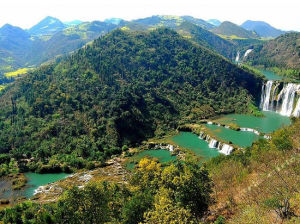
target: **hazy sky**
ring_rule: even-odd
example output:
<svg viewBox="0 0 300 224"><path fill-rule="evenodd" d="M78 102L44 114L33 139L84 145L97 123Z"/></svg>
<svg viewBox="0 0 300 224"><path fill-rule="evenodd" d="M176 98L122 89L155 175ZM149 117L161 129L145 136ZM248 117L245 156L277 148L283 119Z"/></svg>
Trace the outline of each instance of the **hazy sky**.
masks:
<svg viewBox="0 0 300 224"><path fill-rule="evenodd" d="M198 18L207 19L215 18L222 21L227 20L240 24L248 19L253 20L263 20L278 28L288 30L296 30L300 31L300 0L207 0L0 0L0 27L6 23L24 28L28 28L35 24L46 16L51 16L56 17L63 21L68 21L77 19L85 21L100 20L107 18L116 17L128 20L146 17L153 15L190 15Z"/></svg>

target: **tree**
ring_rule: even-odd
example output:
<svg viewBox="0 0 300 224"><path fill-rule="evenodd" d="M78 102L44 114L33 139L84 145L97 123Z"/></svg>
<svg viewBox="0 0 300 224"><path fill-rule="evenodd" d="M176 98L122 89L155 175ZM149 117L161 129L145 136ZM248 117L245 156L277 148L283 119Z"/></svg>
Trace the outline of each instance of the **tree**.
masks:
<svg viewBox="0 0 300 224"><path fill-rule="evenodd" d="M187 208L196 216L200 217L207 209L209 205L212 201L211 195L212 191L212 182L209 177L208 172L205 168L201 167L195 162L190 162L188 161L184 164L178 163L177 165L173 164L165 168L162 173L160 186L169 189L172 197L176 203L179 203L182 207Z"/></svg>
<svg viewBox="0 0 300 224"><path fill-rule="evenodd" d="M76 187L74 187L67 192L62 199L58 202L57 207L56 217L57 223L64 224L62 223L75 224L85 224L104 223L110 220L110 213L108 204L109 200L109 191L105 183L100 185L92 184L87 186L83 189L79 189Z"/></svg>
<svg viewBox="0 0 300 224"><path fill-rule="evenodd" d="M142 191L146 189L152 189L150 190L155 191L158 189L158 185L160 180L162 170L161 168L161 164L153 160L151 160L147 158L143 158L139 163L131 180L131 184L138 187Z"/></svg>
<svg viewBox="0 0 300 224"><path fill-rule="evenodd" d="M188 223L192 224L195 223L199 223L193 216L189 210L179 206L171 199L169 195L173 193L169 190L165 188L161 188L159 192L155 197L154 209L150 211L145 213L145 222L143 223L152 224L184 224Z"/></svg>

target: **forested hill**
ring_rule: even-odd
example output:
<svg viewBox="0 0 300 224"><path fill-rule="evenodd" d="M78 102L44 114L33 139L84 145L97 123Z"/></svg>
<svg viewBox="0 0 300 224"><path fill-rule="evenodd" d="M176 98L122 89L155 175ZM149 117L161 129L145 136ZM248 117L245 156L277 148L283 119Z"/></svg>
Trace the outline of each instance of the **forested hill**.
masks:
<svg viewBox="0 0 300 224"><path fill-rule="evenodd" d="M252 61L254 65L263 65L266 67L275 67L275 66L283 68L287 68L296 69L300 70L300 33L294 33L288 33L280 36L273 40L271 40L262 45L258 46L254 49L253 53L250 54L248 59Z"/></svg>
<svg viewBox="0 0 300 224"><path fill-rule="evenodd" d="M185 39L174 31L167 29L160 29L150 32L129 32L118 30L96 40L91 44L55 64L41 67L27 76L19 80L1 92L0 103L0 153L10 152L15 158L32 157L48 164L49 158L54 157L73 166L79 166L71 159L86 158L94 160L101 160L118 151L123 144L131 145L153 135L162 135L165 131L174 128L179 124L191 120L197 120L220 113L239 112L247 111L247 106L254 97L259 95L261 87L261 80L250 73L241 69L223 58Z"/></svg>
<svg viewBox="0 0 300 224"><path fill-rule="evenodd" d="M225 21L219 26L212 29L211 31L217 34L229 36L233 36L241 38L259 38L259 37L255 32L251 31L249 31L235 24L228 21Z"/></svg>
<svg viewBox="0 0 300 224"><path fill-rule="evenodd" d="M209 31L202 28L201 27L186 21L181 24L174 29L183 36L189 38L197 43L202 46L212 50L230 59L234 59L236 55L237 50L237 46L230 42Z"/></svg>

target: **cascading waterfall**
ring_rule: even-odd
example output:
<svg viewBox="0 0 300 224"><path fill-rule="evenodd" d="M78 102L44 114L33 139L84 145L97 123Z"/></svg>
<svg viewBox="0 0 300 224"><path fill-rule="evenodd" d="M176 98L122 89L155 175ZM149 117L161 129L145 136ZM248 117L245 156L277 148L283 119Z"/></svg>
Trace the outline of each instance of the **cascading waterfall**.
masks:
<svg viewBox="0 0 300 224"><path fill-rule="evenodd" d="M274 106L274 102L276 98L276 93L278 86L279 88L280 83L276 83L274 89L273 90L271 102L271 110L275 110L276 108Z"/></svg>
<svg viewBox="0 0 300 224"><path fill-rule="evenodd" d="M286 116L291 116L292 113L294 108L294 100L296 91L300 90L299 89L299 85L294 84L292 83L288 83L288 84L284 89L283 99L281 109L280 114Z"/></svg>
<svg viewBox="0 0 300 224"><path fill-rule="evenodd" d="M262 92L261 97L260 108L264 111L275 111L280 114L284 116L290 116L292 115L298 117L300 116L300 100L299 98L295 107L296 96L298 93L300 89L300 84L290 83L284 85L278 95L277 94L278 89L280 85L280 83L275 83L275 86L273 81L270 80L262 86Z"/></svg>
<svg viewBox="0 0 300 224"><path fill-rule="evenodd" d="M248 49L245 53L243 57L244 60L249 54L250 53L254 50L252 49Z"/></svg>
<svg viewBox="0 0 300 224"><path fill-rule="evenodd" d="M238 50L237 55L235 59L235 62L238 63L240 59L240 52Z"/></svg>
<svg viewBox="0 0 300 224"><path fill-rule="evenodd" d="M263 85L262 92L261 102L260 106L261 104L261 109L265 111L271 110L270 109L270 100L271 92L273 83L274 82L270 80L268 81L267 81L266 85Z"/></svg>
<svg viewBox="0 0 300 224"><path fill-rule="evenodd" d="M209 143L209 148L217 148L218 141L214 139L211 139Z"/></svg>
<svg viewBox="0 0 300 224"><path fill-rule="evenodd" d="M228 155L233 151L233 147L227 144L223 144L222 149L221 147L220 153L227 155Z"/></svg>

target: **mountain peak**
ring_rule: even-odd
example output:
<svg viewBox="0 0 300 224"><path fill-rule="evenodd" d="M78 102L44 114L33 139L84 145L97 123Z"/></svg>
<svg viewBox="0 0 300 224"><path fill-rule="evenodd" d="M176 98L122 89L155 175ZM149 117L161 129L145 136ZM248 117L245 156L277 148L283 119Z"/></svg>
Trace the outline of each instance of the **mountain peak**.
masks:
<svg viewBox="0 0 300 224"><path fill-rule="evenodd" d="M212 28L212 32L222 35L230 36L234 36L242 38L257 38L259 37L255 32L247 30L229 21L224 21L221 25L213 29Z"/></svg>
<svg viewBox="0 0 300 224"><path fill-rule="evenodd" d="M11 26L13 25L6 23L8 24L4 24L0 29L7 29L14 28L14 26Z"/></svg>
<svg viewBox="0 0 300 224"><path fill-rule="evenodd" d="M262 37L272 37L274 38L280 35L285 33L285 31L280 30L263 21L257 21L247 20L240 26L246 29L251 31L255 31L256 33Z"/></svg>
<svg viewBox="0 0 300 224"><path fill-rule="evenodd" d="M29 29L29 33L33 35L44 35L53 34L59 31L60 31L66 27L60 20L54 17L48 16L31 28Z"/></svg>
<svg viewBox="0 0 300 224"><path fill-rule="evenodd" d="M3 25L0 29L0 35L5 37L6 38L11 38L17 36L24 38L28 38L29 37L28 33L21 28L19 27L14 26L10 24L7 24Z"/></svg>

